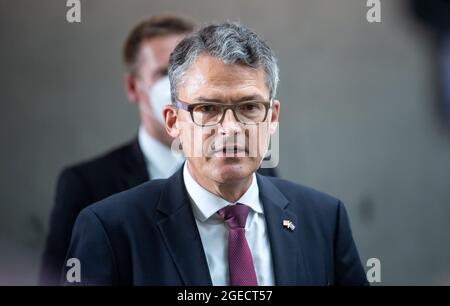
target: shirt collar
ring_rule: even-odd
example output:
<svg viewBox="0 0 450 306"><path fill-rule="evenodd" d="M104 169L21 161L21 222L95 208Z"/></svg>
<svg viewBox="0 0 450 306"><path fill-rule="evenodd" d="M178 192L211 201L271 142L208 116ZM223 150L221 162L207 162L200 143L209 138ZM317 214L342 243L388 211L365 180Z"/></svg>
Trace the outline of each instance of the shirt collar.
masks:
<svg viewBox="0 0 450 306"><path fill-rule="evenodd" d="M140 126L138 134L138 140L139 144L144 156L145 161L149 170L151 179L166 178L172 174L180 167L184 160L183 156L181 154L177 154L171 151L171 149L156 139L149 135L143 126Z"/></svg>
<svg viewBox="0 0 450 306"><path fill-rule="evenodd" d="M220 197L210 192L197 183L191 175L186 162L183 169L183 176L186 188L191 200L195 217L200 221L204 222L212 216L219 210L224 207L238 203L244 204L250 207L255 213L263 213L262 205L259 199L259 191L256 176L253 172L252 178L252 182L250 186L247 190L236 203L231 203Z"/></svg>

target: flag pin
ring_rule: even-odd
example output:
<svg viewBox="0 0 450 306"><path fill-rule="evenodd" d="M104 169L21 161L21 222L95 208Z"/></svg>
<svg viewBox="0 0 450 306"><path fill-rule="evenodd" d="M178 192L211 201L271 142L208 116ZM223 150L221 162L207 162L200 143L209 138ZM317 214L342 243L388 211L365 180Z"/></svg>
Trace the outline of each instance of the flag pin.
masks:
<svg viewBox="0 0 450 306"><path fill-rule="evenodd" d="M292 231L294 231L295 227L295 225L289 220L283 220L283 226L291 230Z"/></svg>

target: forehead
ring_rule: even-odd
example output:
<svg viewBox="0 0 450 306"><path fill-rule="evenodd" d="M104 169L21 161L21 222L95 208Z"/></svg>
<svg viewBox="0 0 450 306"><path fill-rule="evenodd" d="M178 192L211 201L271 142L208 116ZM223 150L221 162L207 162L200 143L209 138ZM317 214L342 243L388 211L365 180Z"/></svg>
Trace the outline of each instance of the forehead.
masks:
<svg viewBox="0 0 450 306"><path fill-rule="evenodd" d="M179 85L178 92L180 99L184 99L188 101L200 98L207 98L213 100L228 101L237 100L244 96L259 96L264 99L269 99L269 90L266 83L266 76L263 68L256 69L251 67L237 64L226 64L221 60L208 55L202 55L195 61L187 71Z"/></svg>
<svg viewBox="0 0 450 306"><path fill-rule="evenodd" d="M179 42L185 37L185 34L166 34L168 35L158 36L150 39L144 40L141 44L139 52L139 60L141 65L160 66L167 66L169 61L170 54L174 49Z"/></svg>

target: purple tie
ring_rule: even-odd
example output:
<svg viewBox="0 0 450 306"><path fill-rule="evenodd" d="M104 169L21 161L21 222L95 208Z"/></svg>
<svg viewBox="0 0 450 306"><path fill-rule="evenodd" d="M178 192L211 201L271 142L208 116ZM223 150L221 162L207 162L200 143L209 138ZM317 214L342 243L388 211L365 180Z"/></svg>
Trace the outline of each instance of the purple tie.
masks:
<svg viewBox="0 0 450 306"><path fill-rule="evenodd" d="M249 213L249 207L240 203L228 206L219 210L218 213L224 220L227 224L229 228L228 243L228 259L230 283L231 286L258 286L257 282L256 275L253 263L252 255L245 236L245 226L247 217Z"/></svg>

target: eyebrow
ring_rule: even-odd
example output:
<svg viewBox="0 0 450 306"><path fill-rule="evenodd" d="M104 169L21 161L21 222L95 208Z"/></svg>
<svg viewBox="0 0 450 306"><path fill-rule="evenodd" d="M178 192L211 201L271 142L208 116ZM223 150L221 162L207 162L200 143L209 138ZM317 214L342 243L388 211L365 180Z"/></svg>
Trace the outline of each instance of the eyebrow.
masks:
<svg viewBox="0 0 450 306"><path fill-rule="evenodd" d="M238 102L247 101L255 101L253 100L267 101L262 96L258 94L253 94L255 95L249 95L241 97L232 101L236 103ZM201 96L197 98L193 100L195 100L199 102L213 102L224 103L221 99L204 97Z"/></svg>

